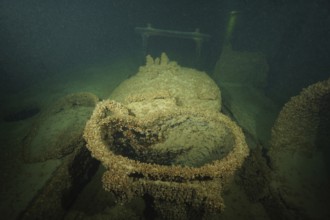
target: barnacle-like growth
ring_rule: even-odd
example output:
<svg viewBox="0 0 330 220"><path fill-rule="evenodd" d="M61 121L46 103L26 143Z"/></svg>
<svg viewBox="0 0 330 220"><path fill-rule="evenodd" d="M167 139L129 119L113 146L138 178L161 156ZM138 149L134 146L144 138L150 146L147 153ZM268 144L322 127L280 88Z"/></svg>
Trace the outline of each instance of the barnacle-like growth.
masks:
<svg viewBox="0 0 330 220"><path fill-rule="evenodd" d="M287 102L281 111L272 130L271 148L269 153L274 154L281 151L290 152L291 154L298 153L303 153L307 155L313 154L317 149L317 137L323 134L326 129L322 126L327 124L329 119L325 118L329 109L330 89L330 79L316 83L306 88L298 95L291 98L289 102Z"/></svg>
<svg viewBox="0 0 330 220"><path fill-rule="evenodd" d="M329 136L330 124L330 79L324 81L316 83L306 88L298 95L291 98L289 102L285 104L278 117L272 130L271 145L269 152L273 168L271 188L275 196L283 206L284 210L288 210L285 214L287 219L296 218L291 210L303 210L298 217L302 219L326 219L330 214L328 207L330 203L328 186L330 178L329 171L329 160L330 156L329 145L330 140Z"/></svg>
<svg viewBox="0 0 330 220"><path fill-rule="evenodd" d="M187 207L192 207L196 210L201 210L201 213L216 212L223 210L224 204L221 194L236 170L240 168L245 158L248 154L248 149L241 129L226 116L214 109L214 103L208 108L201 106L192 109L192 104L185 95L181 97L186 100L184 105L178 105L177 98L180 94L176 93L172 84L167 87L162 86L164 93L157 93L157 84L153 88L149 88L148 92L144 92L133 94L129 92L126 97L122 94L115 99L123 101L106 100L98 103L91 118L85 126L84 137L93 156L102 162L107 170L103 177L103 185L105 189L114 193L120 202L125 202L136 196L150 195L154 201L154 206L163 217L175 219L181 219L187 216ZM163 54L161 61L148 61L151 68L158 70L160 74L172 76L168 71L172 68ZM165 73L161 71L162 64L165 68ZM175 64L176 69L182 68Z"/></svg>

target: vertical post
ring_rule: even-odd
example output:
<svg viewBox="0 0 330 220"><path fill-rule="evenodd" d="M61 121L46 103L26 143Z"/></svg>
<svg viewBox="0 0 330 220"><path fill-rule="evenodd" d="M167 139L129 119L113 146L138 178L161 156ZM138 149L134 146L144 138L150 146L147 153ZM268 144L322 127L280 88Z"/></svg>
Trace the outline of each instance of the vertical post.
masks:
<svg viewBox="0 0 330 220"><path fill-rule="evenodd" d="M197 66L199 67L201 63L201 62L200 58L201 60L202 43L203 39L200 37L198 37L198 35L200 32L198 28L195 31L196 35L197 36L193 38L195 42L196 46L195 51L195 58Z"/></svg>
<svg viewBox="0 0 330 220"><path fill-rule="evenodd" d="M224 46L226 46L231 43L230 42L232 37L232 35L236 25L237 19L237 17L239 13L239 11L231 11L229 15L227 26L225 34Z"/></svg>
<svg viewBox="0 0 330 220"><path fill-rule="evenodd" d="M149 35L144 33L141 34L142 40L142 47L144 55L144 57L147 56L148 48L148 41Z"/></svg>
<svg viewBox="0 0 330 220"><path fill-rule="evenodd" d="M196 58L194 59L196 59L196 63L198 67L200 66L201 62L201 56L202 44L202 40L200 39L195 39L196 47L196 52L195 50L196 55L195 53Z"/></svg>

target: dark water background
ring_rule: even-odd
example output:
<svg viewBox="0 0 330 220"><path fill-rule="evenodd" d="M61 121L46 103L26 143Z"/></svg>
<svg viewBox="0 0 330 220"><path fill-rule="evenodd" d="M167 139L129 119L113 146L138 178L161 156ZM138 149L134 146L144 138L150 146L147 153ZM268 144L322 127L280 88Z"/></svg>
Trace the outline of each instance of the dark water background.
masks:
<svg viewBox="0 0 330 220"><path fill-rule="evenodd" d="M134 32L134 28L138 26L144 27L148 22L157 28L190 31L200 28L201 32L209 34L213 37L203 48L204 70L212 72L215 62L220 56L225 28L229 12L233 10L240 11L239 17L232 41L233 48L237 50L254 51L261 51L265 53L270 67L267 91L271 96L281 102L286 101L289 97L298 93L301 89L315 82L329 77L330 31L330 1L326 0L210 0L103 0L73 0L69 1L59 0L31 0L27 1L15 0L1 0L0 13L0 67L1 93L13 92L55 74L59 74L64 70L72 68L76 66L92 64L101 60L110 60L115 57L128 55L141 49L141 38ZM170 50L178 55L179 63L189 65L189 56L191 48L180 43L166 45L167 39L158 42L159 50ZM154 54L159 53L155 48Z"/></svg>

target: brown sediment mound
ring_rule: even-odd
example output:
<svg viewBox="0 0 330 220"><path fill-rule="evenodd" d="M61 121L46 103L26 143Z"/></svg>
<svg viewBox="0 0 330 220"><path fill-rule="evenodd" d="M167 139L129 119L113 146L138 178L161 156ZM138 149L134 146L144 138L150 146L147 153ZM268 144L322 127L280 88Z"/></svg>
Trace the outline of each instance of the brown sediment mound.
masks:
<svg viewBox="0 0 330 220"><path fill-rule="evenodd" d="M150 56L147 56L147 61L145 66L140 67L139 72L135 75L121 83L112 93L109 98L116 101L126 104L134 102L139 102L143 101L148 102L155 99L172 99L179 106L191 108L200 108L217 111L221 111L221 94L219 89L215 82L204 72L198 71L194 69L179 66L176 62L170 61L167 56L163 53L160 59L158 58L154 59Z"/></svg>
<svg viewBox="0 0 330 220"><path fill-rule="evenodd" d="M200 88L189 90L194 79L190 79L187 85L182 85L180 80L162 85L158 83L153 84L146 79L145 82L139 75L153 78L162 77L162 81L175 75L180 75L181 67L168 61L167 56L163 55L161 60L154 60L148 56L146 66L141 68L136 78L132 77L116 90L112 96L112 100L108 100L98 103L91 118L86 124L84 135L87 145L93 156L100 161L107 169L103 177L103 185L106 190L114 193L119 202L129 201L132 197L149 195L153 200L155 209L162 216L170 219L187 218L188 212L192 208L203 213L219 212L223 210L225 205L221 195L226 185L231 181L234 174L241 166L248 153L248 148L242 130L226 116L220 113L220 100L216 99L220 93L219 89L213 89L214 98L204 99L198 98L196 91L201 91ZM151 86L144 89L143 84ZM185 67L183 74L188 73ZM203 80L198 82L203 85ZM134 88L138 91L133 93ZM213 83L211 79L206 80ZM124 88L128 89L126 94Z"/></svg>
<svg viewBox="0 0 330 220"><path fill-rule="evenodd" d="M60 158L74 151L74 148L84 144L84 141L82 137L83 130L86 122L90 116L96 104L100 99L91 93L75 93L66 96L60 99L43 112L42 112L37 120L23 140L23 158L25 162L38 162L45 161L49 159L53 159Z"/></svg>

